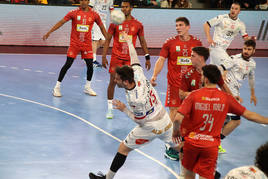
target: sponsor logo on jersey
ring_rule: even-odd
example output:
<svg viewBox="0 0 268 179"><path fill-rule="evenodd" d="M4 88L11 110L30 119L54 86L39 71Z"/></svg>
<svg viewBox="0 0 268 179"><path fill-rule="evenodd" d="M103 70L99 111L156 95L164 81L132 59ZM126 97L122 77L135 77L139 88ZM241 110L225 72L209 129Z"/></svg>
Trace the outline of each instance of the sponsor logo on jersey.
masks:
<svg viewBox="0 0 268 179"><path fill-rule="evenodd" d="M204 96L200 99L208 101L219 101L221 99L217 98L213 98L205 97Z"/></svg>
<svg viewBox="0 0 268 179"><path fill-rule="evenodd" d="M77 16L77 20L80 21L81 20L81 16Z"/></svg>
<svg viewBox="0 0 268 179"><path fill-rule="evenodd" d="M176 52L180 52L180 46L176 46Z"/></svg>
<svg viewBox="0 0 268 179"><path fill-rule="evenodd" d="M135 143L138 145L144 144L145 143L150 141L146 139L136 139Z"/></svg>
<svg viewBox="0 0 268 179"><path fill-rule="evenodd" d="M89 25L85 25L77 24L77 31L80 32L88 32L89 30Z"/></svg>
<svg viewBox="0 0 268 179"><path fill-rule="evenodd" d="M119 30L123 30L123 26L121 25L119 25L118 28Z"/></svg>
<svg viewBox="0 0 268 179"><path fill-rule="evenodd" d="M191 63L190 57L178 56L177 59L177 65L192 65L192 61Z"/></svg>

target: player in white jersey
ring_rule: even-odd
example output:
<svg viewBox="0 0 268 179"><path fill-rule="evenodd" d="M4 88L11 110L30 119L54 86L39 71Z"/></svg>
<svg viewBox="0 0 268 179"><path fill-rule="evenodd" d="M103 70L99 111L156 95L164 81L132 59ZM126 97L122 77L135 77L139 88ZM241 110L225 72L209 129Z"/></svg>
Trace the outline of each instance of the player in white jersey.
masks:
<svg viewBox="0 0 268 179"><path fill-rule="evenodd" d="M235 2L234 2L231 7L230 12L229 14L220 15L211 19L204 24L204 29L207 39L208 42L210 46L210 63L213 64L218 65L227 58L229 58L229 56L226 51L226 50L229 46L234 38L239 32L245 40L249 39L247 32L246 34L246 28L244 24L238 17L238 16L240 12L240 4ZM210 34L210 29L211 27L215 27L214 31L213 40Z"/></svg>
<svg viewBox="0 0 268 179"><path fill-rule="evenodd" d="M255 95L255 72L256 64L253 58L251 58L254 53L255 53L256 43L254 40L248 40L244 42L244 47L243 45L242 53L235 55L232 56L221 63L220 66L225 70L226 74L226 79L225 81L227 85L231 91L234 97L235 96L240 96L239 90L241 86L242 81L246 79L248 77L249 84L251 93L250 100L251 104L253 102L256 107L257 101L257 99ZM233 131L234 129L240 125L240 116L236 116L231 114L228 114L230 120L224 127L222 131L221 138L223 139Z"/></svg>
<svg viewBox="0 0 268 179"><path fill-rule="evenodd" d="M110 169L106 175L98 176L92 173L89 174L90 179L112 179L116 173L123 165L126 159L128 154L134 149L138 148L149 143L156 138L158 138L167 143L173 147L176 147L177 144L173 143L172 139L173 125L169 117L169 115L164 108L155 89L152 86L149 80L145 77L136 52L131 40L125 32L122 38L126 39L129 47L129 52L131 60L131 67L127 66L119 67L116 68L115 81L118 87L125 88L127 102L130 107L130 109L127 108L125 104L118 100L113 100L113 104L115 108L125 113L133 120L138 124L128 135L125 139L120 145L117 153L112 162Z"/></svg>
<svg viewBox="0 0 268 179"><path fill-rule="evenodd" d="M245 166L233 169L227 173L227 174L224 179L268 179L268 142L266 142L266 143L262 145L257 149L255 159L255 166Z"/></svg>
<svg viewBox="0 0 268 179"><path fill-rule="evenodd" d="M89 6L91 6L100 16L104 26L105 26L106 29L106 21L111 11L114 9L113 4L113 0L90 0ZM105 41L105 37L102 34L97 24L95 22L92 29L92 39L93 59L93 63L94 67L100 67L102 66L97 60L96 62L96 57L97 49L103 45Z"/></svg>

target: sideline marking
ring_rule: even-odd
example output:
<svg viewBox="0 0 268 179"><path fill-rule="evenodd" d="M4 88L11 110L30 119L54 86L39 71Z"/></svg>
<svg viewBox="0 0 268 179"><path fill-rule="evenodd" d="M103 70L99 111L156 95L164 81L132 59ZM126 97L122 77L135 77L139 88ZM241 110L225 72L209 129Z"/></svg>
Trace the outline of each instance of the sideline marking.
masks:
<svg viewBox="0 0 268 179"><path fill-rule="evenodd" d="M117 141L121 143L123 141L118 138L114 136L102 129L88 121L81 117L69 112L63 110L49 105L45 104L30 100L18 97L5 94L0 93L0 96L11 98L27 102L35 104L52 109L62 112L80 120L91 126L109 136ZM138 149L135 149L135 151L139 153L157 163L161 166L167 170L177 178L179 178L179 175L170 168L156 159L152 157Z"/></svg>

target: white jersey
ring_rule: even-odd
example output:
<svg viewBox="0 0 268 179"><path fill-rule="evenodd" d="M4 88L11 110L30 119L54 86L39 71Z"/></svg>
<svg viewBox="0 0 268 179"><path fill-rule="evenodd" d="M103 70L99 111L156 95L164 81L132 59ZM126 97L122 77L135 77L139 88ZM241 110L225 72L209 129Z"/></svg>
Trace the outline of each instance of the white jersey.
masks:
<svg viewBox="0 0 268 179"><path fill-rule="evenodd" d="M89 5L93 7L93 8L100 16L103 23L104 24L106 24L106 22L108 15L111 12L109 11L114 9L113 4L113 0L90 0L90 1Z"/></svg>
<svg viewBox="0 0 268 179"><path fill-rule="evenodd" d="M150 82L144 75L142 67L138 65L133 65L132 67L134 71L134 78L136 85L134 89L130 90L126 90L126 98L131 110L134 114L134 116L135 122L142 125L143 124L147 121L156 117L163 108L159 97L156 91L152 86Z"/></svg>
<svg viewBox="0 0 268 179"><path fill-rule="evenodd" d="M220 15L209 20L208 22L211 27L215 27L213 38L213 40L216 44L216 47L220 47L226 50L229 46L232 41L237 34L240 33L243 37L246 36L247 36L246 29L246 28L243 22L238 18L235 20L231 19L229 16L229 14L223 14L225 15Z"/></svg>
<svg viewBox="0 0 268 179"><path fill-rule="evenodd" d="M232 90L232 86L238 88L238 90L241 86L241 82L246 79L247 76L250 80L255 80L255 74L256 62L251 58L248 59L248 61L243 59L242 54L236 54L238 55L233 55L230 60L226 60L222 62L222 64L228 71L226 77L227 84L230 88L232 92L233 93L237 93L233 91ZM235 95L237 95L238 94L233 94Z"/></svg>
<svg viewBox="0 0 268 179"><path fill-rule="evenodd" d="M242 166L244 167L235 168L228 172L224 179L268 179L266 175L259 169L255 166Z"/></svg>

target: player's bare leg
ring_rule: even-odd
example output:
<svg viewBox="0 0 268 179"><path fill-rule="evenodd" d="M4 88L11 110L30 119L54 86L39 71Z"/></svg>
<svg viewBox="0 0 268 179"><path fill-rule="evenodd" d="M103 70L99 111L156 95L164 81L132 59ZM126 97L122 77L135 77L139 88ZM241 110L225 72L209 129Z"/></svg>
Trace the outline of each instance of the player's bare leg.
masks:
<svg viewBox="0 0 268 179"><path fill-rule="evenodd" d="M113 114L112 112L113 108L112 101L114 97L114 92L116 84L114 81L115 77L115 74L114 73L110 73L110 80L107 90L108 106L108 110L106 116L106 118L111 119L113 118Z"/></svg>
<svg viewBox="0 0 268 179"><path fill-rule="evenodd" d="M195 179L195 173L189 170L185 169L185 179ZM202 179L200 178L204 179L204 178L200 176L199 178Z"/></svg>
<svg viewBox="0 0 268 179"><path fill-rule="evenodd" d="M239 120L230 120L223 128L222 133L224 136L228 136L233 130L239 126L241 121Z"/></svg>

